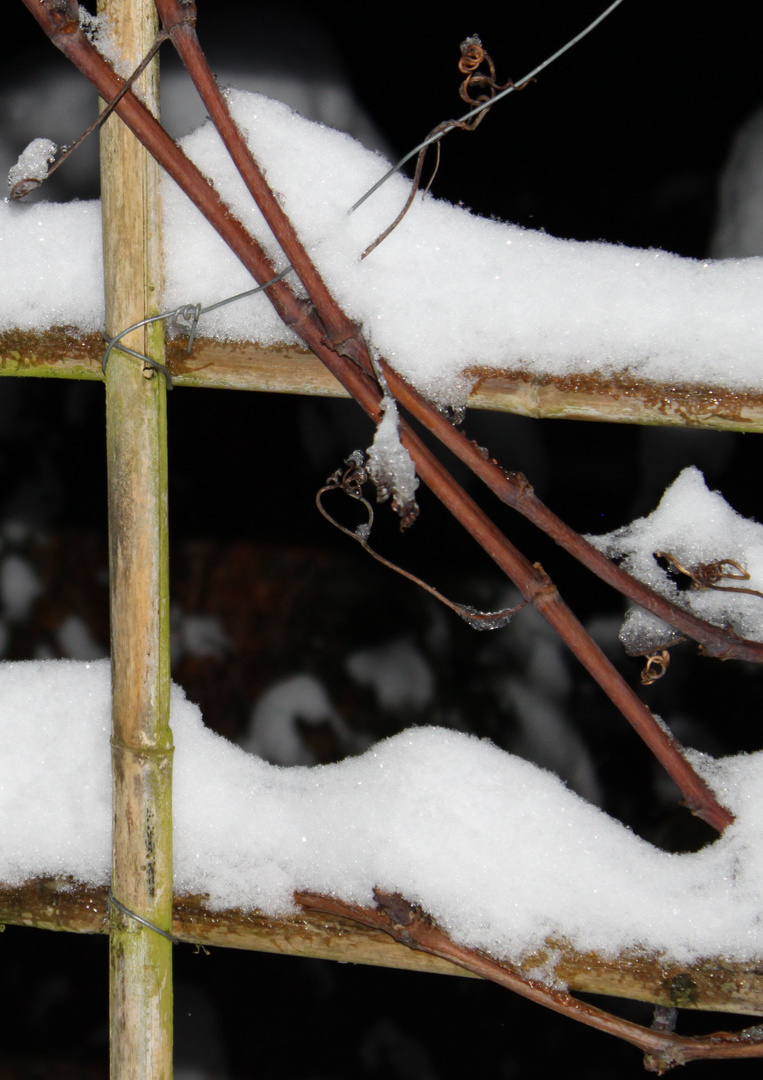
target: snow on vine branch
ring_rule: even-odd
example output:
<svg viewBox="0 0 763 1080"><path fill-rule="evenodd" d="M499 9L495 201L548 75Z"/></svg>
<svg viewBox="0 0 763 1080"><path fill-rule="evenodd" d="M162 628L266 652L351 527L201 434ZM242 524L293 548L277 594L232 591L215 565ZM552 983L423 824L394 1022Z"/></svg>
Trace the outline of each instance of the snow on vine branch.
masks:
<svg viewBox="0 0 763 1080"><path fill-rule="evenodd" d="M377 427L373 443L368 452L368 471L377 488L377 497L381 502L391 497L393 509L404 519L416 515L415 492L418 486L418 479L410 456L400 440L399 427L399 415L396 403L392 397L386 395L382 400L383 416Z"/></svg>
<svg viewBox="0 0 763 1080"><path fill-rule="evenodd" d="M26 148L8 174L8 186L11 191L11 198L22 197L41 184L47 177L49 173L49 167L54 160L59 148L55 143L48 139L35 138Z"/></svg>
<svg viewBox="0 0 763 1080"><path fill-rule="evenodd" d="M377 489L377 500L383 502L391 498L393 508L400 518L402 527L406 527L414 521L418 513L415 495L419 482L411 455L402 443L400 435L400 417L396 401L390 392L378 357L372 350L370 354L374 372L383 394L381 402L381 419L377 425L373 442L367 453L367 472Z"/></svg>
<svg viewBox="0 0 763 1080"><path fill-rule="evenodd" d="M720 493L709 491L698 468L686 468L664 494L657 509L647 516L602 536L586 538L636 578L705 621L732 629L741 636L763 642L763 526L740 515L729 506ZM659 619L636 607L629 610L620 635L628 651L639 655L681 640L680 635Z"/></svg>

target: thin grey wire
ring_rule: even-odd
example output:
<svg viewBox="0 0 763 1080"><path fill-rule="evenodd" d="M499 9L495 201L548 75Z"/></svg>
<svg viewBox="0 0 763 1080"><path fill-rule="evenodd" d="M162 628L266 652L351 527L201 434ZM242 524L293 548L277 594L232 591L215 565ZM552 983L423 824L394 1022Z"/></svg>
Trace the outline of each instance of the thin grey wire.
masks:
<svg viewBox="0 0 763 1080"><path fill-rule="evenodd" d="M121 912L139 923L161 935L175 945L179 941L172 934L162 929L125 906L109 890L108 895L108 900L110 904Z"/></svg>
<svg viewBox="0 0 763 1080"><path fill-rule="evenodd" d="M111 352L128 333L143 326L162 320L174 320L178 328L186 328L190 330L186 352L191 352L196 335L199 319L201 315L262 291L284 278L294 268L289 264L268 282L254 288L227 298L205 307L198 304L185 304L173 309L139 321L125 328L113 338L104 335L107 345L102 361L102 371L104 375ZM165 365L127 346L119 345L120 351L141 360L153 369L159 371L164 375L168 390L172 388L171 373Z"/></svg>
<svg viewBox="0 0 763 1080"><path fill-rule="evenodd" d="M351 208L349 213L354 212L390 178L423 149L440 141L446 134L490 108L506 96L533 79L586 36L622 3L622 0L615 1L581 32L516 83L508 87L489 100L482 103L457 120L453 121L443 129L430 136L410 151L364 194Z"/></svg>

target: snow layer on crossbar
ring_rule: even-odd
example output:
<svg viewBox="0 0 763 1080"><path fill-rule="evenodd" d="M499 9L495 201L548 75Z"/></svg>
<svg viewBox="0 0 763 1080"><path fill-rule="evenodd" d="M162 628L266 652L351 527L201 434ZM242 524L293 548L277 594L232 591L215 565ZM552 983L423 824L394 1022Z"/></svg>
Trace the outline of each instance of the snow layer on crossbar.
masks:
<svg viewBox="0 0 763 1080"><path fill-rule="evenodd" d="M388 163L347 136L299 117L286 106L254 94L230 92L232 109L258 160L333 292L383 355L434 400L463 401L473 370L528 370L537 374L620 373L657 382L703 383L737 389L763 386L763 259L695 261L659 251L568 241L479 217L428 196L419 196L403 223L363 262L359 257L367 245L394 220L407 198L410 182L396 175L353 214L347 211L387 170ZM99 220L95 203L25 206L0 203L0 330L67 324L94 331L103 325ZM251 287L252 280L170 180L165 181L166 307L198 302L206 305ZM209 123L183 141L186 151L216 183L247 226L266 244L279 270L286 264ZM200 334L271 344L293 340L261 295L203 316Z"/></svg>
<svg viewBox="0 0 763 1080"><path fill-rule="evenodd" d="M738 819L720 840L696 854L673 855L661 852L569 791L555 776L471 736L433 728L412 729L376 745L362 756L331 766L284 768L267 764L204 728L199 710L174 687L171 714L175 742L174 789L175 886L178 891L208 894L210 905L283 913L293 910L292 890L313 890L372 905L374 887L401 894L430 912L455 939L500 956L521 957L552 937L606 954L642 947L685 961L704 955L746 959L763 955L760 897L763 880L763 753L703 763L703 770ZM4 748L0 765L0 882L15 884L39 875L66 875L98 885L108 880L110 861L110 671L108 662L36 661L0 665L0 728Z"/></svg>

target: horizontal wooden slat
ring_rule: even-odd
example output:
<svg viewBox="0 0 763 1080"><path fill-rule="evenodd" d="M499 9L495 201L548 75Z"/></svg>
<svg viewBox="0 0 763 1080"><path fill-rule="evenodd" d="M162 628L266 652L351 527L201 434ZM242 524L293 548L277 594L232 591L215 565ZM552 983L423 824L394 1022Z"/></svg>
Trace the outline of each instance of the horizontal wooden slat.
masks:
<svg viewBox="0 0 763 1080"><path fill-rule="evenodd" d="M444 960L402 946L383 933L346 919L305 912L278 918L237 910L209 911L200 896L175 897L173 931L179 942L214 947L225 947L443 974L466 975L464 970ZM524 959L521 972L538 978L538 967L552 968L558 978L567 983L571 990L639 1000L667 1006L751 1015L763 1015L763 965L710 958L694 965L671 963L659 957L632 953L613 958L578 953L564 944L550 943L546 952ZM84 933L108 933L106 889L52 879L37 879L17 888L0 887L0 923Z"/></svg>
<svg viewBox="0 0 763 1080"><path fill-rule="evenodd" d="M594 373L554 378L517 372L498 375L474 374L476 384L468 407L509 412L530 417L586 420L756 432L763 431L763 391L733 391L722 387L649 383L620 376L607 379ZM266 348L251 342L223 342L199 337L190 356L181 338L167 343L167 360L176 385L333 397L347 397L345 390L312 354L295 345ZM104 343L100 334L81 335L72 329L56 328L41 333L9 331L0 334L0 375L100 380Z"/></svg>

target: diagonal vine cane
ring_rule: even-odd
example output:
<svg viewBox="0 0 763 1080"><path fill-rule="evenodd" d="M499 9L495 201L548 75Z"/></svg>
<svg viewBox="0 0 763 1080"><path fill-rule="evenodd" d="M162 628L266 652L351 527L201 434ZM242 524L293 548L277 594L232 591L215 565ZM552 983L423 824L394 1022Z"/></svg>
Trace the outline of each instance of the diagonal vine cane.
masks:
<svg viewBox="0 0 763 1080"><path fill-rule="evenodd" d="M687 807L721 833L734 818L685 758L676 739L662 727L574 616L542 568L522 555L451 476L417 434L405 422L400 425L400 439L414 461L419 476L513 582L523 596L549 622L652 751L680 789ZM294 330L376 422L381 418L381 395L365 340L325 287L292 228L282 231L281 215L274 213L275 197L259 190L265 183L255 163L244 164L251 156L232 120L224 121L225 138L234 145L248 182L262 200L261 209L293 265L295 260L310 300L299 299L284 280L276 281L266 293L284 322ZM116 105L116 112L209 220L260 285L276 277L274 267L257 242L227 208L216 191L131 91ZM120 91L124 84L79 27L77 0L23 0L55 45L63 51L110 102ZM199 46L195 28L195 4L178 0L156 0L166 30L191 65L192 73L216 112L228 112ZM454 429L385 365L393 392L438 436L448 443ZM483 457L460 432L454 436L464 458L484 479ZM490 464L490 478L497 487L499 478L509 476Z"/></svg>

